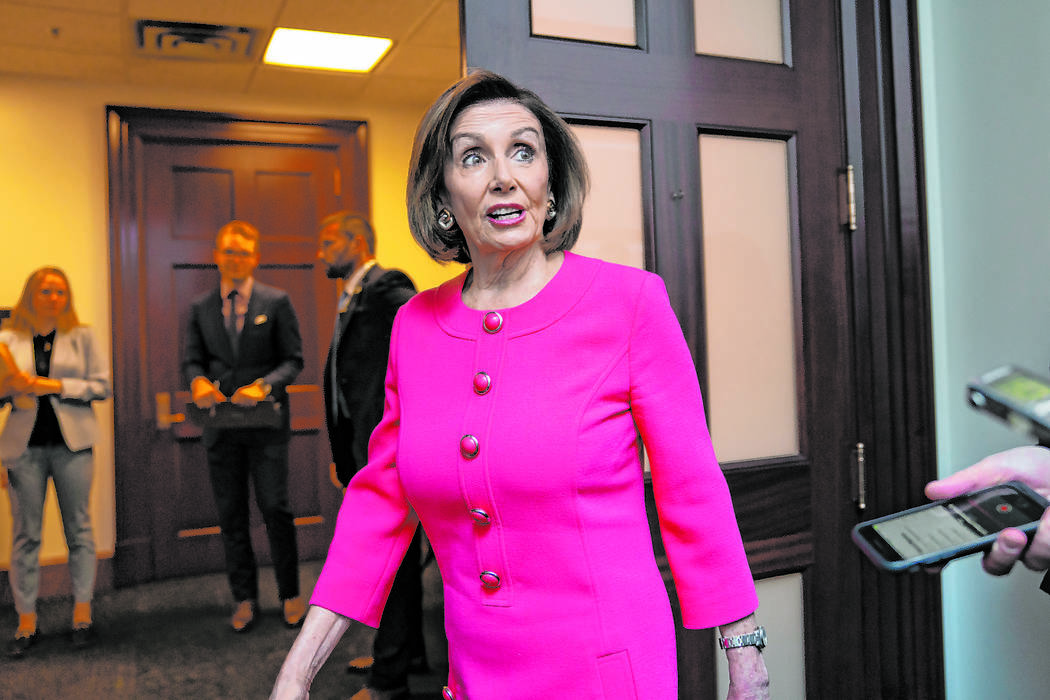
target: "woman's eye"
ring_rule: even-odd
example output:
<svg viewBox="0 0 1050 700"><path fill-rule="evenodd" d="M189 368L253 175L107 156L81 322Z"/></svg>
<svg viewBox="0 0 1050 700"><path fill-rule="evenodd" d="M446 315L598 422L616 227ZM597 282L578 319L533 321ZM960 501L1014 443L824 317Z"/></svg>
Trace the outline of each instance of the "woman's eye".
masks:
<svg viewBox="0 0 1050 700"><path fill-rule="evenodd" d="M517 148L513 155L514 159L523 162L531 162L535 157L535 151L531 146L523 145Z"/></svg>
<svg viewBox="0 0 1050 700"><path fill-rule="evenodd" d="M461 159L461 164L468 166L475 165L481 162L481 157L477 152L471 151L464 154Z"/></svg>

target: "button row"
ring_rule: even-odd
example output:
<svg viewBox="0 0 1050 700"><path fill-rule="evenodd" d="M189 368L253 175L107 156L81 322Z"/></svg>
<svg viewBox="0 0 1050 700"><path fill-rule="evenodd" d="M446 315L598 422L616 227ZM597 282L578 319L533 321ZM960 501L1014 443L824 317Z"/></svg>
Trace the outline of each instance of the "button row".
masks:
<svg viewBox="0 0 1050 700"><path fill-rule="evenodd" d="M465 459L474 459L480 453L480 443L477 437L469 433L462 436L460 440L460 452ZM486 333L493 334L500 332L503 326L503 318L498 312L490 311L483 317L482 328ZM483 371L478 371L473 378L473 391L481 397L491 390L493 383L491 376ZM478 576L483 587L490 590L500 589L501 583L501 578L496 572L485 570ZM491 524L491 515L482 508L471 508L468 513L477 525L484 527ZM443 690L443 697L447 700L454 700L454 696L451 690L446 686Z"/></svg>

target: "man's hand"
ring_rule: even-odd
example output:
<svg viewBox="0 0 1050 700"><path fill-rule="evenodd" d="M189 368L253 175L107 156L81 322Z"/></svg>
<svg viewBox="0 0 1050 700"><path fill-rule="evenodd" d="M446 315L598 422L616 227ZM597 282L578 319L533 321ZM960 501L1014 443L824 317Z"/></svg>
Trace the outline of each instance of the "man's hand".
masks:
<svg viewBox="0 0 1050 700"><path fill-rule="evenodd" d="M242 406L253 406L267 397L269 393L269 387L260 379L252 383L241 387L236 390L231 399L234 404Z"/></svg>
<svg viewBox="0 0 1050 700"><path fill-rule="evenodd" d="M217 403L225 401L226 397L211 381L204 377L196 377L191 384L191 393L194 404L201 409L209 409Z"/></svg>
<svg viewBox="0 0 1050 700"><path fill-rule="evenodd" d="M928 483L924 492L930 499L943 499L1013 480L1023 481L1045 497L1050 497L1050 450L1036 446L1024 446L991 455L971 466L942 479ZM983 567L989 574L1002 575L1009 573L1015 563L1020 560L1027 568L1036 571L1044 571L1050 568L1050 507L1044 513L1030 544L1025 534L1016 528L1008 528L1000 532L991 550L984 555Z"/></svg>

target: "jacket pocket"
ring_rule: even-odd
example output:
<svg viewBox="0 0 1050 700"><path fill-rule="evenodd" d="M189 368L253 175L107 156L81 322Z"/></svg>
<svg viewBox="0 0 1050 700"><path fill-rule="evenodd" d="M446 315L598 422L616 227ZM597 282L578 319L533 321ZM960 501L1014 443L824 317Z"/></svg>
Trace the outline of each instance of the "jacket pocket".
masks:
<svg viewBox="0 0 1050 700"><path fill-rule="evenodd" d="M597 659L598 670L601 681L604 700L637 700L633 673L627 649L602 656Z"/></svg>

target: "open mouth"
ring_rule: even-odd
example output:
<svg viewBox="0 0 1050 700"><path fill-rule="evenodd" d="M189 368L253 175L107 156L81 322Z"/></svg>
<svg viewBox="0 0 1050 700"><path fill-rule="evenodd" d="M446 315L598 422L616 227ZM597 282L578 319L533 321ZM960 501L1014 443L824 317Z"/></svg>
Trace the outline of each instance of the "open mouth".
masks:
<svg viewBox="0 0 1050 700"><path fill-rule="evenodd" d="M509 206L499 206L492 208L486 212L487 219L496 225L512 225L520 222L525 218L525 213L523 209L519 207Z"/></svg>

